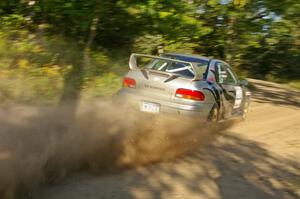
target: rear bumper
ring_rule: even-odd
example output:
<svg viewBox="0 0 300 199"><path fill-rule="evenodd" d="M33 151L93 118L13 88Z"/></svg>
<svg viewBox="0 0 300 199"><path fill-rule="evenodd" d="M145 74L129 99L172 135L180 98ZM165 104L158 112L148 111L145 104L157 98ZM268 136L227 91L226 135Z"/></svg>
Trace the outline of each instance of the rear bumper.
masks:
<svg viewBox="0 0 300 199"><path fill-rule="evenodd" d="M158 99L148 96L144 96L129 92L126 90L120 90L115 96L119 103L121 103L124 105L128 105L134 110L140 111L142 106L143 102L150 102L155 103L160 105L160 109L159 114L171 114L175 116L181 116L194 117L198 119L207 119L210 112L213 106L213 103L204 103L186 104L182 104L174 102Z"/></svg>

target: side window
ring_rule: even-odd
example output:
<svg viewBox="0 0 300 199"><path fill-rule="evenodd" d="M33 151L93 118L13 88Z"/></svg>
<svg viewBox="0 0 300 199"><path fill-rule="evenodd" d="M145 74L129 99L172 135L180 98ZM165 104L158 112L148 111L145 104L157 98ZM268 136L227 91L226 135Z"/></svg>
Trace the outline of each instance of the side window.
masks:
<svg viewBox="0 0 300 199"><path fill-rule="evenodd" d="M218 83L223 84L236 84L237 82L236 78L234 74L230 68L225 64L220 62L217 62L216 65L217 75Z"/></svg>
<svg viewBox="0 0 300 199"><path fill-rule="evenodd" d="M237 84L237 79L234 74L232 70L228 67L227 66L227 70L226 68L228 74L227 81L228 84Z"/></svg>
<svg viewBox="0 0 300 199"><path fill-rule="evenodd" d="M216 79L215 70L211 69L208 71L207 78L207 80L211 82L216 82L217 80Z"/></svg>
<svg viewBox="0 0 300 199"><path fill-rule="evenodd" d="M206 77L206 79L210 82L215 82L219 81L217 79L217 74L215 65L211 66L207 66L209 67L208 70Z"/></svg>

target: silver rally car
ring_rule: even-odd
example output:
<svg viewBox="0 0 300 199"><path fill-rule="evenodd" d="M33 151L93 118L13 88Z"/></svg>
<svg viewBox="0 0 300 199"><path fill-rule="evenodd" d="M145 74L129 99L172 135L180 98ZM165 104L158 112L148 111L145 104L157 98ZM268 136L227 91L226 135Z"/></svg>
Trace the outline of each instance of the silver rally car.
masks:
<svg viewBox="0 0 300 199"><path fill-rule="evenodd" d="M190 116L212 121L217 121L235 117L240 117L245 118L250 99L251 94L246 87L248 83L244 80L240 81L230 66L225 62L220 60L194 55L190 55L170 53L157 56L139 54L132 54L130 58L129 65L130 69L123 79L123 88L119 90L116 96L121 100L130 105L139 111L157 114L161 114L168 113L178 115Z"/></svg>

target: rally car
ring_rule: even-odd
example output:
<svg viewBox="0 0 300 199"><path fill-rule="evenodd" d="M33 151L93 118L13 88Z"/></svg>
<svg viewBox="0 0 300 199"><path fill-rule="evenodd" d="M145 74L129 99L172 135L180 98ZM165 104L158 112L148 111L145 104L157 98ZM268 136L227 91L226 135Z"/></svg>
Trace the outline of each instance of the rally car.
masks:
<svg viewBox="0 0 300 199"><path fill-rule="evenodd" d="M168 114L188 116L199 118L212 121L219 121L234 117L238 117L245 118L247 112L251 94L247 88L248 81L239 79L228 63L221 60L195 55L168 53L157 56L133 53L130 57L129 64L130 69L123 79L123 87L118 92L116 96L121 100L121 103L128 103L134 108L140 111L155 114Z"/></svg>

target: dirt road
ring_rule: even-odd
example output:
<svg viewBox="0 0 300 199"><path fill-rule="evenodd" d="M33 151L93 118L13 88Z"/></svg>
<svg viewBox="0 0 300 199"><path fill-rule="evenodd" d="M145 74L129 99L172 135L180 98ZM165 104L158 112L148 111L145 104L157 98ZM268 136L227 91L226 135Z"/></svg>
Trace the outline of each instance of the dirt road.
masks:
<svg viewBox="0 0 300 199"><path fill-rule="evenodd" d="M249 80L254 84L253 99L247 121L235 125L220 137L206 149L200 150L191 155L169 162L134 169L119 173L96 176L88 174L82 174L74 176L59 184L42 188L35 198L44 199L115 199L120 198L125 199L129 198L148 199L156 198L189 199L241 199L300 198L300 92L288 90L279 85L255 80Z"/></svg>

